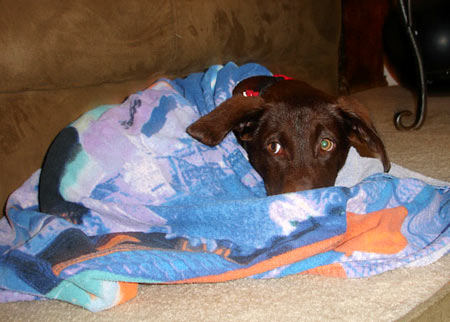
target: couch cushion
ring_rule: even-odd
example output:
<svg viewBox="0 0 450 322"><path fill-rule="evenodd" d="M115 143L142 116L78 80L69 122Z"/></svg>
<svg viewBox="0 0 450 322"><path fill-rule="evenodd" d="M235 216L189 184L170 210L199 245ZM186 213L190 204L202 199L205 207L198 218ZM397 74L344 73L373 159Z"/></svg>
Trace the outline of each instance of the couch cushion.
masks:
<svg viewBox="0 0 450 322"><path fill-rule="evenodd" d="M54 0L28 1L5 0L0 3L0 42L3 49L0 53L0 92L15 92L30 89L50 89L76 87L141 78L158 71L179 75L202 70L212 64L221 63L232 60L239 64L248 61L255 61L271 67L284 69L290 66L295 74L313 82L323 88L332 91L337 89L337 68L340 25L340 3L330 0L318 2L314 0L296 1L286 0L278 1L240 0L222 1L165 1L119 0L112 2L80 0L74 2Z"/></svg>

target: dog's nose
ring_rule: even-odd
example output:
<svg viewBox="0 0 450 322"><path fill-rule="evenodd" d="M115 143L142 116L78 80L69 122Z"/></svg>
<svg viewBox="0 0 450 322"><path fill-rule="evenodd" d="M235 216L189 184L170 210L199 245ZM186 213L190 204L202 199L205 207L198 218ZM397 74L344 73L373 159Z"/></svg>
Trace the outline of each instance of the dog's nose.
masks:
<svg viewBox="0 0 450 322"><path fill-rule="evenodd" d="M280 180L274 183L265 183L265 187L266 189L267 195L274 195L287 193L300 191L309 190L315 188L319 188L314 185L314 183L311 179L303 177L299 179L291 178L287 180Z"/></svg>

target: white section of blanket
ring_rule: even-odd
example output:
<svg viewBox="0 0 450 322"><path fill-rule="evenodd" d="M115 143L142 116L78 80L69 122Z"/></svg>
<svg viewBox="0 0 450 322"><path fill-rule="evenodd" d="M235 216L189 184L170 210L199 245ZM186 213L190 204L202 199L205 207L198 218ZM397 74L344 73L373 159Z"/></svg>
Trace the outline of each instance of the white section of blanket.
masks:
<svg viewBox="0 0 450 322"><path fill-rule="evenodd" d="M376 173L383 172L383 166L380 160L372 158L361 157L358 153L355 148L351 147L344 167L340 170L336 179L335 186L341 186L350 187L355 185L365 178ZM450 182L443 181L428 177L403 167L394 163L391 163L391 168L388 174L401 178L415 178L423 181L431 185L440 186L449 186Z"/></svg>

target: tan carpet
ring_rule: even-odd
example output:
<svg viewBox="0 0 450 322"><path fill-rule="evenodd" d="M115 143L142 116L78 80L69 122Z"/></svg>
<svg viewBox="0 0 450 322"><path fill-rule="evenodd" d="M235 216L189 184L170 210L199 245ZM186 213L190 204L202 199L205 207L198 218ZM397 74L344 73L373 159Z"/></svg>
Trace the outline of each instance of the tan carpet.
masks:
<svg viewBox="0 0 450 322"><path fill-rule="evenodd" d="M243 280L218 284L186 285L169 286L165 285L141 285L136 299L107 311L94 314L73 305L54 301L0 304L0 321L194 321L393 321L402 317L408 321L421 315L433 302L449 308L450 254L435 263L421 268L403 268L365 279L350 280L312 276L294 276L273 280ZM428 176L443 180L450 181L450 97L434 97L429 99L429 109L425 125L421 130L412 132L399 132L394 129L392 121L394 111L414 108L412 95L399 87L372 89L356 95L370 110L376 125L384 140L392 161ZM445 317L438 312L437 321ZM428 300L437 292L433 299ZM423 322L428 317L422 317Z"/></svg>

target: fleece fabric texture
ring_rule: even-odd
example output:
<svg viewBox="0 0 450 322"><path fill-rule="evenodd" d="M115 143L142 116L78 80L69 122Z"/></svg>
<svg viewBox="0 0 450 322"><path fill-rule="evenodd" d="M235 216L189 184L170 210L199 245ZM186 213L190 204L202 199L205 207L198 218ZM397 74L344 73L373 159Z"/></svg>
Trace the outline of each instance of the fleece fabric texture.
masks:
<svg viewBox="0 0 450 322"><path fill-rule="evenodd" d="M245 153L231 134L218 147L209 148L189 137L185 132L187 126L231 96L234 85L250 76L271 74L262 65L250 64L240 66L230 63L224 66L213 66L205 72L193 74L184 79L158 81L148 89L132 95L121 105L100 107L84 115L70 126L77 131L80 147L65 166L66 171L60 189L64 199L84 206L89 211L75 224L56 216L38 212L37 195L39 171L11 196L7 206L7 218L0 220L0 284L2 301L49 298L58 299L82 306L92 311L104 310L136 296L138 283L192 283L219 282L244 278L276 278L294 274L307 273L351 278L371 276L406 265L421 265L435 261L448 252L450 243L450 187L445 183L429 182L415 178L376 173L351 186L339 185L327 188L267 197L261 179L248 163Z"/></svg>

